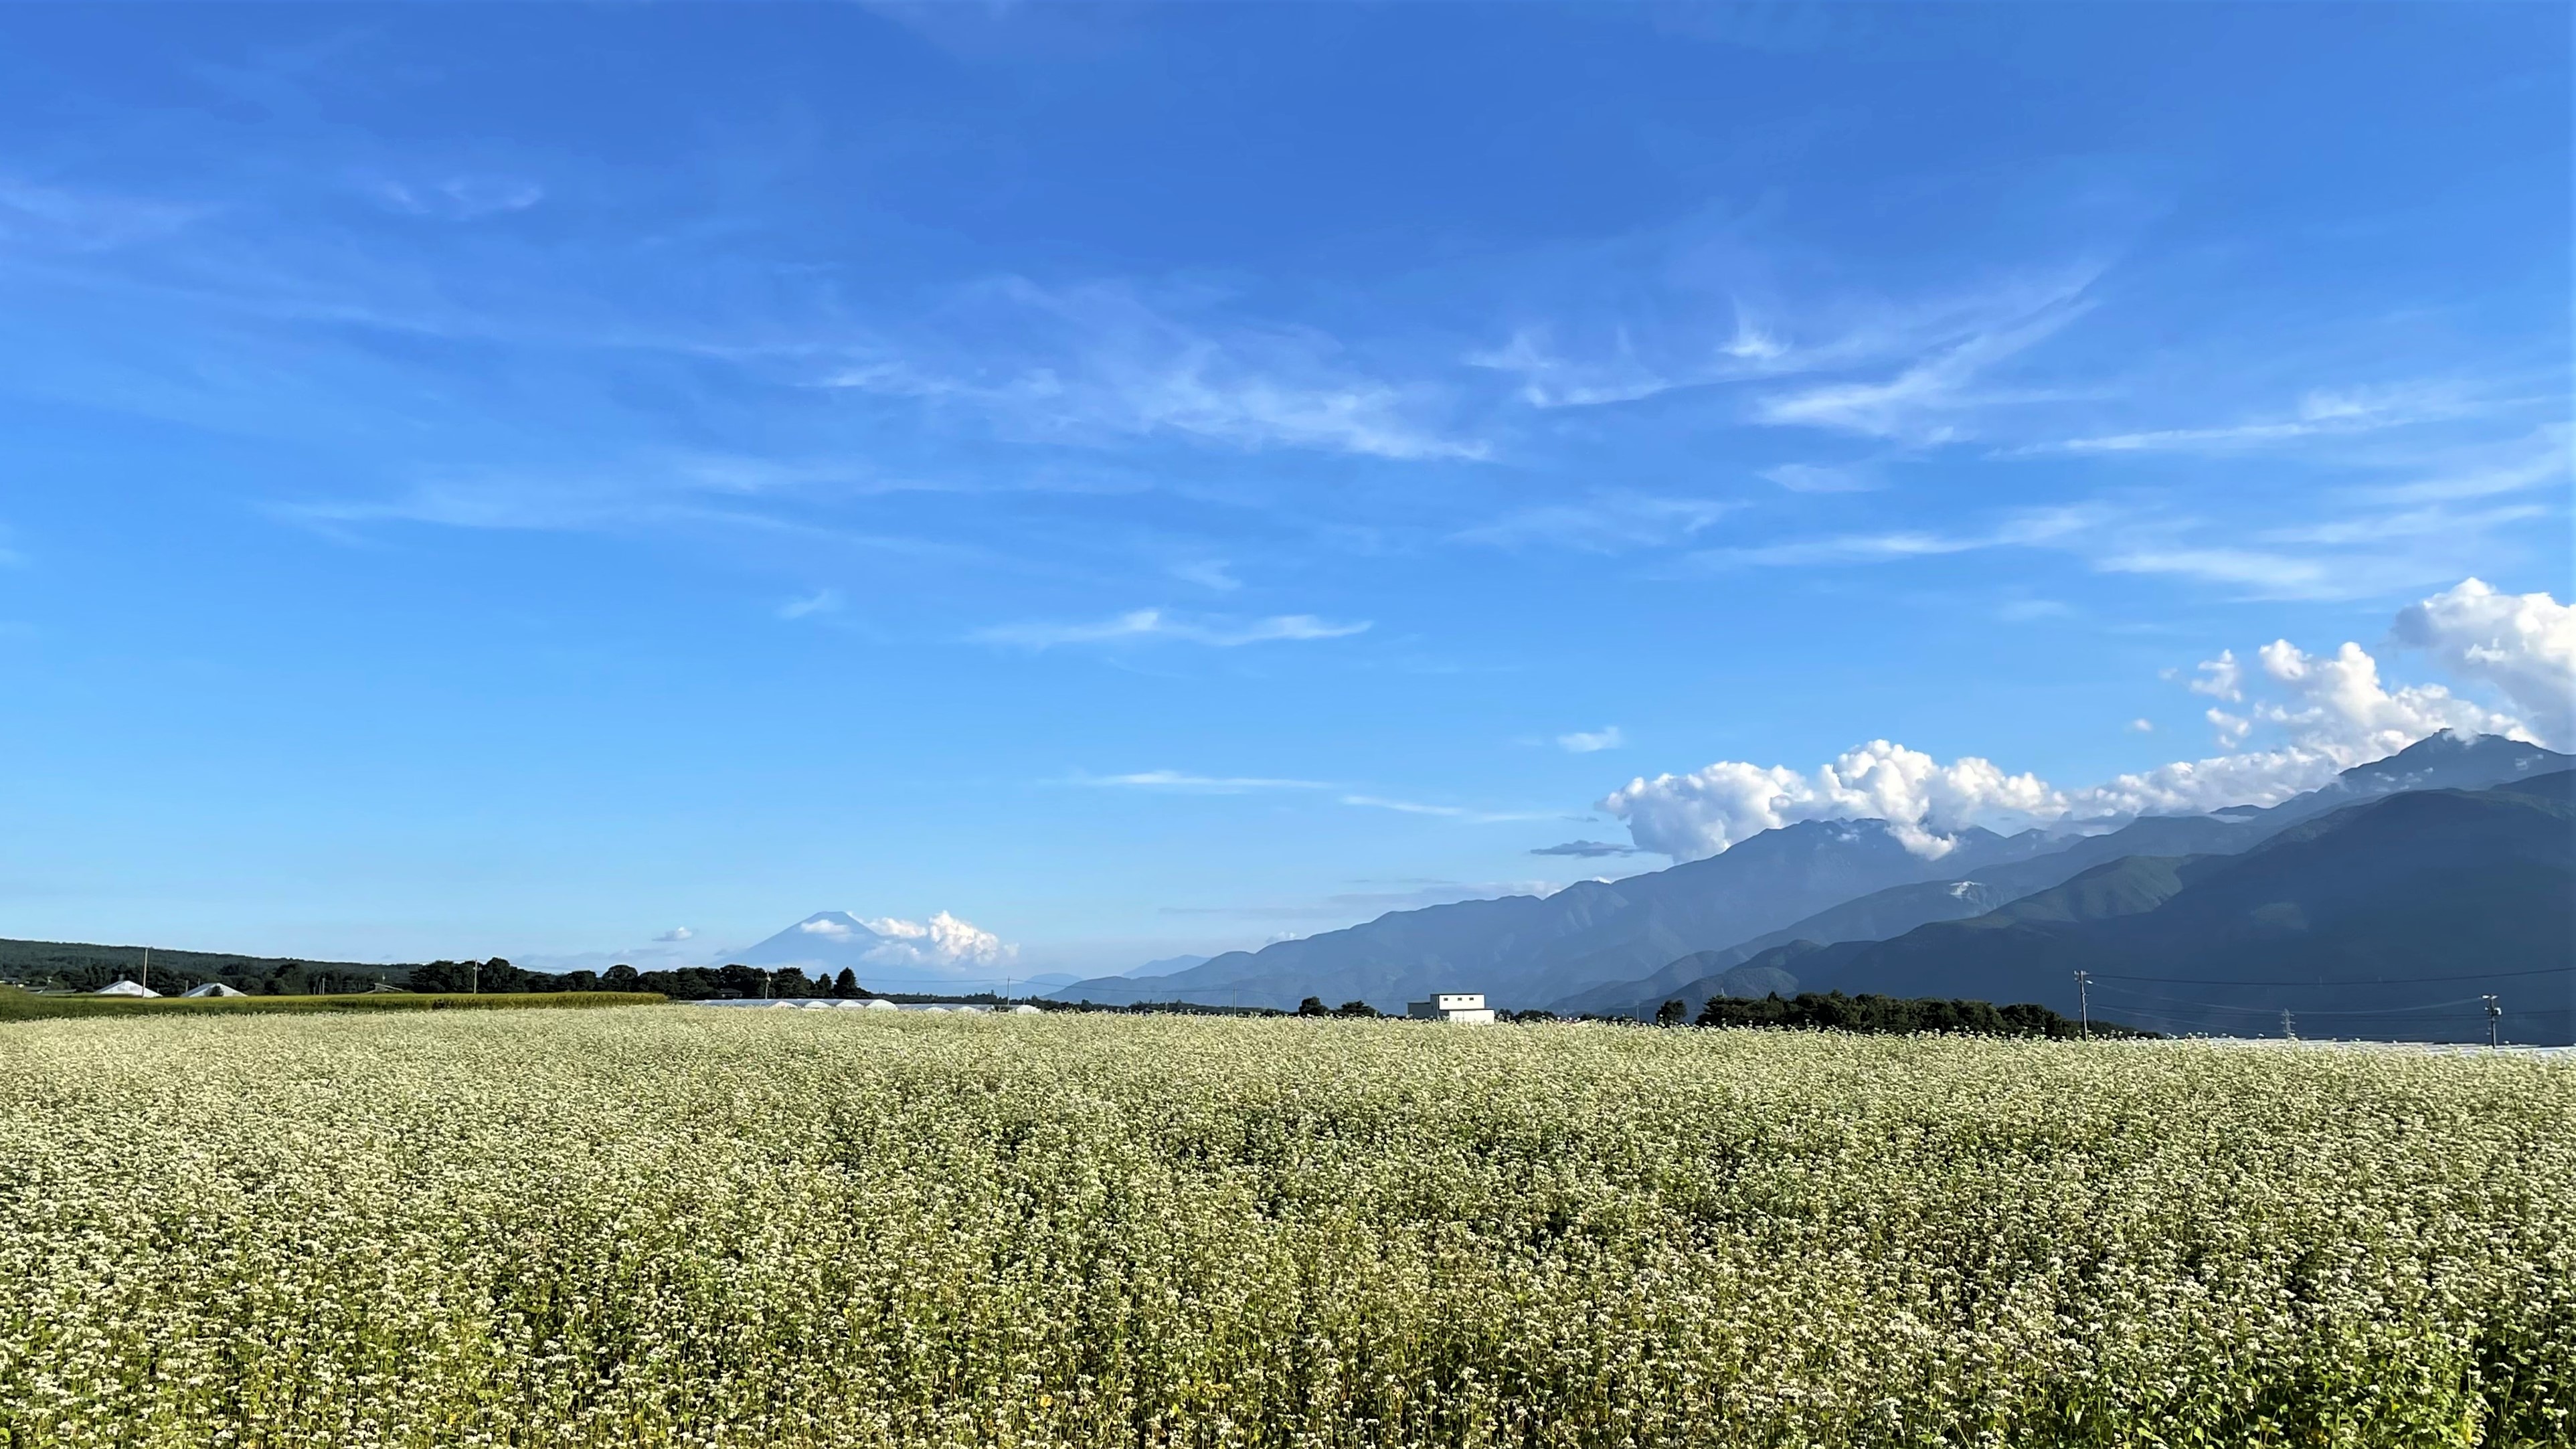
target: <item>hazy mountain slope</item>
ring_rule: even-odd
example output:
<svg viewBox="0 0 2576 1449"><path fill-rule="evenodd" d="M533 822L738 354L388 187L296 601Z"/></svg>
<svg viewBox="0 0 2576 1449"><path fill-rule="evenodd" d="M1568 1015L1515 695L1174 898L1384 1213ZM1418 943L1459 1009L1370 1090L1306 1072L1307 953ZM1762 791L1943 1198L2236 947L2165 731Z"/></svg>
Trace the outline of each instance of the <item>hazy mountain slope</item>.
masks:
<svg viewBox="0 0 2576 1449"><path fill-rule="evenodd" d="M1896 886L1832 906L1790 925L1727 948L1697 952L1678 959L1643 980L1617 981L1594 986L1552 1002L1550 1009L1565 1015L1605 1015L1651 1013L1655 1004L1697 991L1689 1004L1694 1011L1709 993L1743 995L1743 986L1757 977L1737 975L1731 985L1701 984L1780 946L1796 942L1818 945L1844 941L1885 939L1930 922L1977 916L2002 905L2004 896L1976 880L1937 880ZM1764 991L1779 983L1765 979Z"/></svg>
<svg viewBox="0 0 2576 1449"><path fill-rule="evenodd" d="M1883 821L1805 822L1756 835L1719 856L1613 882L1583 882L1547 898L1513 897L1393 913L1359 926L1218 957L1180 972L1083 980L1054 993L1065 1000L1176 1000L1289 1007L1305 996L1366 1000L1386 1010L1442 989L1484 990L1498 1005L1598 1011L1599 987L1628 982L1630 1000L1648 994L1648 984L1681 980L1668 970L1685 955L1739 952L1738 959L1701 968L1749 964L1766 949L1800 937L1786 928L1819 917L1814 934L1838 940L1857 932L1892 933L2044 891L2121 858L2228 854L2246 849L2300 819L2422 781L2492 783L2566 765L2571 758L2496 738L2433 737L2385 760L2349 771L2324 790L2268 810L2235 810L2221 816L2152 817L2091 837L1967 830L1947 854L1929 860L1908 853ZM1963 881L1976 895L1942 903L1939 892ZM1926 888L1916 895L1863 901L1908 886ZM1848 905L1851 919L1829 916Z"/></svg>
<svg viewBox="0 0 2576 1449"><path fill-rule="evenodd" d="M1441 989L1484 990L1499 1006L1540 1006L1584 985L1641 975L1691 952L1749 939L1860 895L1949 873L1967 864L2026 854L2051 842L1972 829L1943 858L1927 859L1909 852L1883 821L1819 822L1764 832L1715 857L1617 881L1580 883L1546 898L1512 897L1392 913L1360 926L1222 956L1189 970L1154 978L1094 978L1055 993L1066 1000L1179 999L1292 1007L1302 996L1367 1000L1385 1010Z"/></svg>

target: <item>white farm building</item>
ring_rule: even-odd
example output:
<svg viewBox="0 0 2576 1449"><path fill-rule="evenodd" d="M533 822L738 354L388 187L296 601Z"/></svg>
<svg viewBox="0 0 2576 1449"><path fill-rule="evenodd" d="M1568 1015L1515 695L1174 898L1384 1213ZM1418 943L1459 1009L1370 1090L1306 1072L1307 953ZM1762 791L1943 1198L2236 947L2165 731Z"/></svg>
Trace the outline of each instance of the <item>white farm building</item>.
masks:
<svg viewBox="0 0 2576 1449"><path fill-rule="evenodd" d="M101 996L141 998L158 998L160 993L131 980L119 980L90 994Z"/></svg>
<svg viewBox="0 0 2576 1449"><path fill-rule="evenodd" d="M1413 1019L1434 1020L1468 1024L1489 1024L1495 1021L1495 1012L1487 1007L1484 993L1436 993L1429 1000L1408 1003L1407 1016Z"/></svg>

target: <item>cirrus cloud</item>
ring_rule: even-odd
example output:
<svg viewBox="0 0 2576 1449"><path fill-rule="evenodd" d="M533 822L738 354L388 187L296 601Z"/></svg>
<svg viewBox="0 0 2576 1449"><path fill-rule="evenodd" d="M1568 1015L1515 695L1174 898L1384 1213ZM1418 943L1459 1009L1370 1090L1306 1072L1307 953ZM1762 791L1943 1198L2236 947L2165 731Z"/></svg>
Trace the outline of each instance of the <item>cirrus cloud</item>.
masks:
<svg viewBox="0 0 2576 1449"><path fill-rule="evenodd" d="M1158 608L1144 608L1096 621L1057 622L1035 621L995 626L975 632L975 640L1036 650L1073 645L1173 641L1226 649L1264 642L1333 640L1358 634L1373 628L1371 621L1337 622L1302 613L1246 619L1183 616Z"/></svg>

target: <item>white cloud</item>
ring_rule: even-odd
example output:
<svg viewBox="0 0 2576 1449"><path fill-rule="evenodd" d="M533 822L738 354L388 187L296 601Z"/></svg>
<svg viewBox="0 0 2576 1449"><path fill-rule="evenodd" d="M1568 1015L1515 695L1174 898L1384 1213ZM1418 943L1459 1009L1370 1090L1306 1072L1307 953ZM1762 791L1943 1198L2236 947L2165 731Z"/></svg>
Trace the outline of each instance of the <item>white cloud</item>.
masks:
<svg viewBox="0 0 2576 1449"><path fill-rule="evenodd" d="M1533 408L1588 407L1640 400L1688 383L1650 366L1637 356L1632 339L1622 330L1607 355L1579 362L1558 355L1544 329L1518 330L1503 347L1468 354L1463 360L1470 366L1513 374L1521 379L1520 398Z"/></svg>
<svg viewBox="0 0 2576 1449"><path fill-rule="evenodd" d="M2004 513L1983 529L1952 531L1916 528L1813 537L1701 550L1689 555L1693 562L1712 568L1832 566L1894 563L2010 548L2042 549L2075 556L2096 572L2166 576L2225 586L2238 598L2333 599L2364 597L2459 575L2454 557L2505 525L2544 515L2543 506L2516 504L2478 511L2429 507L2387 512L2357 511L2329 522L2259 530L2225 529L2204 518L2141 512L2135 505L2088 502Z"/></svg>
<svg viewBox="0 0 2576 1449"><path fill-rule="evenodd" d="M1896 378L1882 382L1826 381L1761 399L1754 406L1758 421L1839 428L1921 441L1928 432L1946 435L1949 425L1925 426L1929 418L2009 399L1967 390L1976 374L2077 316L2098 267L2083 265L2008 278L1985 289L1902 302L1850 296L1810 310L1806 341L1753 315L1740 297L1728 300L1729 320L1676 296L1666 307L1601 325L1574 346L1561 346L1551 326L1522 326L1501 346L1468 354L1463 362L1517 378L1519 399L1535 409L1580 408L1626 403L1681 389L1795 378L1824 378L1859 367L1902 365ZM1620 304L1586 306L1587 315L1618 315Z"/></svg>
<svg viewBox="0 0 2576 1449"><path fill-rule="evenodd" d="M1340 803L1351 806L1384 810L1400 813L1461 820L1473 823L1499 823L1554 819L1559 817L1552 812L1499 812L1478 810L1462 807L1416 802L1365 794L1346 794L1340 797Z"/></svg>
<svg viewBox="0 0 2576 1449"><path fill-rule="evenodd" d="M922 923L896 918L861 918L861 926L885 939L867 952L867 960L884 964L934 967L981 966L998 965L1016 957L1018 948L943 910Z"/></svg>
<svg viewBox="0 0 2576 1449"><path fill-rule="evenodd" d="M694 939L696 932L691 928L684 926L678 926L652 937L653 941L659 943L677 943Z"/></svg>
<svg viewBox="0 0 2576 1449"><path fill-rule="evenodd" d="M1946 534L1915 530L1839 535L1752 546L1705 550L1692 555L1694 560L1713 567L1773 567L1831 563L1863 563L1948 555L1996 548L2060 546L2113 520L2112 512L2098 505L2082 504L2020 511L2005 516L1992 527L1980 533Z"/></svg>
<svg viewBox="0 0 2576 1449"><path fill-rule="evenodd" d="M1225 777L1201 775L1171 770L1153 770L1108 776L1077 776L1076 783L1094 786L1157 789L1189 792L1228 794L1267 790L1304 790L1332 788L1324 782L1275 777Z"/></svg>
<svg viewBox="0 0 2576 1449"><path fill-rule="evenodd" d="M2425 475L2407 483L2352 489L2355 497L2386 503L2434 503L2491 497L2551 485L2564 488L2571 476L2570 425L2559 423L2542 427L2524 439L2455 456Z"/></svg>
<svg viewBox="0 0 2576 1449"><path fill-rule="evenodd" d="M2143 717L2132 719L2129 725L2130 731L2138 733L2152 733L2156 730L2152 721Z"/></svg>
<svg viewBox="0 0 2576 1449"><path fill-rule="evenodd" d="M880 344L824 380L828 386L978 411L1016 431L1063 438L1171 434L1247 449L1289 447L1405 460L1480 459L1490 451L1481 441L1450 435L1430 421L1439 401L1423 389L1392 384L1353 369L1332 339L1308 328L1188 320L1211 309L1213 297L1178 292L1151 299L1130 287L1105 283L1051 290L1012 276L969 290L914 346Z"/></svg>
<svg viewBox="0 0 2576 1449"><path fill-rule="evenodd" d="M1231 573L1229 564L1221 560L1206 560L1175 565L1170 571L1172 576L1217 592L1231 592L1241 587L1241 581Z"/></svg>
<svg viewBox="0 0 2576 1449"><path fill-rule="evenodd" d="M1585 858L1595 858L1632 855L1639 853L1638 847L1580 839L1549 846L1533 849L1528 853L1538 856L1555 856Z"/></svg>
<svg viewBox="0 0 2576 1449"><path fill-rule="evenodd" d="M973 635L979 641L1038 649L1070 645L1168 640L1225 648L1265 642L1327 640L1360 634L1373 626L1369 621L1336 622L1302 614L1235 620L1187 617L1150 607L1093 622L1029 622L986 628Z"/></svg>
<svg viewBox="0 0 2576 1449"><path fill-rule="evenodd" d="M1502 545L1546 545L1602 552L1631 547L1651 547L1684 541L1745 505L1738 501L1646 494L1625 490L1601 490L1578 502L1551 504L1521 510L1455 535L1460 541Z"/></svg>
<svg viewBox="0 0 2576 1449"><path fill-rule="evenodd" d="M2273 697L2253 699L2242 713L2213 708L2206 712L2224 755L2121 776L2070 796L2070 809L2085 815L2188 812L2239 804L2268 805L2323 784L2342 770L2387 756L2441 730L2531 738L2522 721L2425 683L2389 689L2381 683L2376 659L2350 641L2330 654L2310 654L2281 639L2256 651L2263 685ZM2235 702L2247 699L2246 678L2230 651L2202 668L2205 676L2191 687ZM2240 751L2256 728L2276 730L2280 741L2268 749Z"/></svg>
<svg viewBox="0 0 2576 1449"><path fill-rule="evenodd" d="M777 616L783 620L795 620L822 613L836 612L842 606L842 598L838 591L830 588L821 588L812 593L789 601L777 608Z"/></svg>
<svg viewBox="0 0 2576 1449"><path fill-rule="evenodd" d="M487 175L460 175L429 183L411 183L387 179L376 180L369 189L388 207L408 214L466 221L523 210L537 205L547 194L540 184L521 178Z"/></svg>
<svg viewBox="0 0 2576 1449"><path fill-rule="evenodd" d="M2045 339L2088 309L2081 294L2087 278L2037 299L2023 315L1980 329L1913 362L1892 378L1878 382L1845 381L1821 384L1764 398L1756 405L1756 420L1772 424L1812 426L1921 443L1941 443L1966 435L1965 414L2001 403L2033 400L2025 396L1980 389L1977 381L1986 370Z"/></svg>
<svg viewBox="0 0 2576 1449"><path fill-rule="evenodd" d="M1884 485L1872 472L1860 468L1787 463L1764 470L1758 475L1791 492L1811 494L1828 494L1873 491Z"/></svg>
<svg viewBox="0 0 2576 1449"><path fill-rule="evenodd" d="M2494 686L2530 716L2536 734L2558 749L2576 746L2576 607L2559 603L2547 592L2507 595L2473 577L2399 612L2391 635L2402 647L2425 650L2456 674Z"/></svg>
<svg viewBox="0 0 2576 1449"><path fill-rule="evenodd" d="M2201 662L2197 667L2198 677L2186 684L2189 691L2228 702L2240 702L2243 698L2243 670L2232 650L2222 650L2217 659Z"/></svg>
<svg viewBox="0 0 2576 1449"><path fill-rule="evenodd" d="M2459 387L2445 384L2420 383L2391 387L2309 391L2288 415L2213 426L2159 429L2077 438L2015 450L2022 453L2052 452L2090 454L2166 451L2222 451L2311 438L2318 435L2354 433L2459 417L2489 406L2469 399Z"/></svg>
<svg viewBox="0 0 2576 1449"><path fill-rule="evenodd" d="M170 236L206 214L201 208L100 192L77 191L34 184L0 174L0 242L76 252L98 252Z"/></svg>
<svg viewBox="0 0 2576 1449"><path fill-rule="evenodd" d="M2508 597L2473 579L2402 611L2394 633L2400 644L2429 650L2461 676L2490 684L2540 721L2540 728L2434 684L2385 685L2376 660L2355 642L2315 655L2280 639L2257 650L2253 672L2231 650L2203 663L2187 688L2238 708L2207 710L2223 754L2173 763L2070 792L1971 756L1943 766L1928 755L1882 740L1858 748L1811 772L1725 760L1688 774L1635 778L1598 806L1626 822L1637 846L1687 860L1713 855L1760 831L1808 819L1885 818L1911 850L1934 856L1949 848L1945 836L1967 824L2195 811L2279 801L2443 730L2567 744L2576 696L2576 612L2545 593ZM2275 737L2265 749L2241 749L2258 728Z"/></svg>
<svg viewBox="0 0 2576 1449"><path fill-rule="evenodd" d="M1810 772L1723 761L1689 774L1637 778L1601 801L1598 807L1626 822L1638 847L1686 860L1713 855L1754 834L1802 820L1879 818L1889 821L1909 849L1933 857L1951 848L1945 834L1990 815L2054 816L2064 809L2059 795L2031 774L2011 775L1981 757L1964 757L1945 767L1928 755L1881 739L1859 747Z"/></svg>
<svg viewBox="0 0 2576 1449"><path fill-rule="evenodd" d="M1612 725L1597 731L1567 733L1556 737L1557 744L1567 752L1580 754L1610 750L1622 747L1625 743L1623 733L1618 726Z"/></svg>
<svg viewBox="0 0 2576 1449"><path fill-rule="evenodd" d="M2004 622L2028 623L2046 619L2071 617L2075 611L2064 602L2048 599L2020 599L2007 602L1997 610L1997 617Z"/></svg>

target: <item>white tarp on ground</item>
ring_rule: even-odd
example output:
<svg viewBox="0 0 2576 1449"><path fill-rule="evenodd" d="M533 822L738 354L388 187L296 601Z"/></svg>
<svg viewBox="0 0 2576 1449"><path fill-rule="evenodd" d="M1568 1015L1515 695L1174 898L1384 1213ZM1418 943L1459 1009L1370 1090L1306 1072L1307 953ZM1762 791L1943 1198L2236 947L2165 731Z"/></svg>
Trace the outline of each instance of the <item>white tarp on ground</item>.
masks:
<svg viewBox="0 0 2576 1449"><path fill-rule="evenodd" d="M220 982L208 982L181 993L184 998L240 997L247 994Z"/></svg>
<svg viewBox="0 0 2576 1449"><path fill-rule="evenodd" d="M163 994L132 981L119 980L90 994L105 996L145 998L157 998Z"/></svg>

